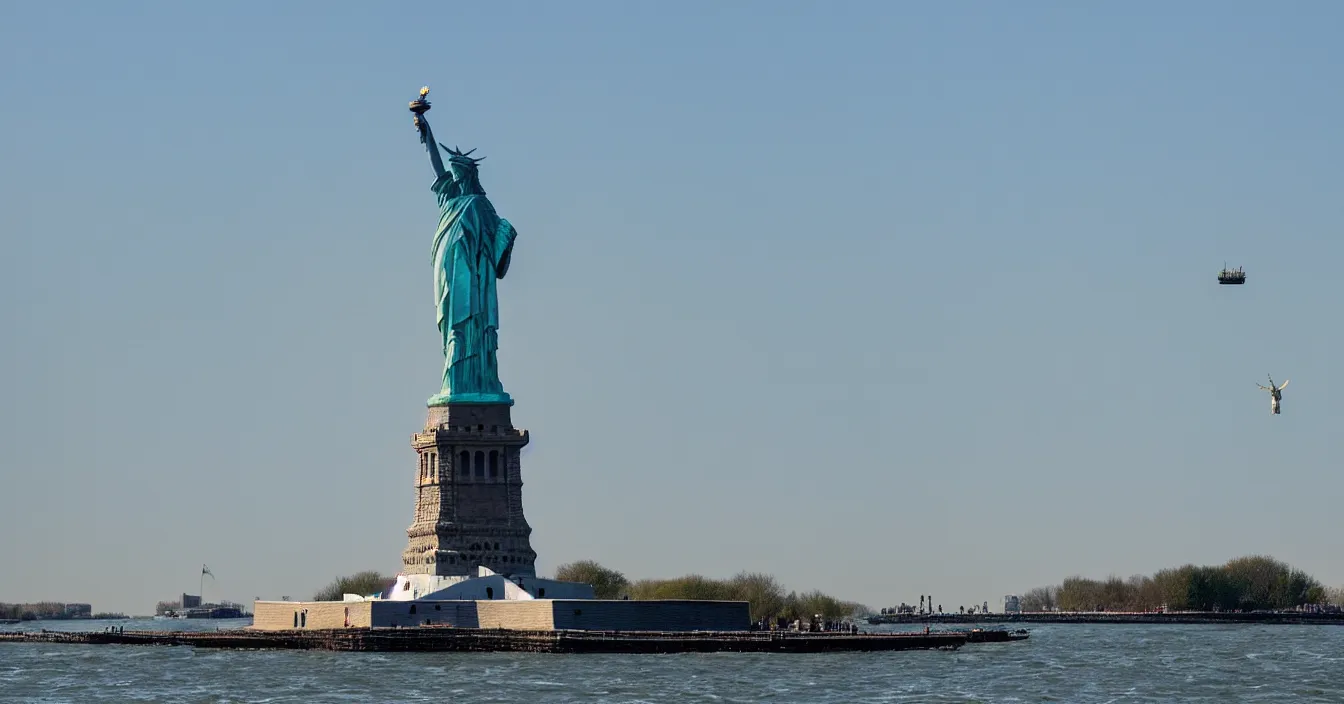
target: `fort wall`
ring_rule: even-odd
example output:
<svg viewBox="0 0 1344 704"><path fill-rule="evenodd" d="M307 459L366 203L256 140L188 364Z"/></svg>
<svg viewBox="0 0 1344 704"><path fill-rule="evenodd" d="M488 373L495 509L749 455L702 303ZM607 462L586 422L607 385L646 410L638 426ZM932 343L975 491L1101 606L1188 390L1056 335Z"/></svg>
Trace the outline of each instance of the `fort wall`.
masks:
<svg viewBox="0 0 1344 704"><path fill-rule="evenodd" d="M549 600L551 599L482 601L448 600L329 602L255 602L253 630L307 630L349 627L411 627L426 626L534 631L563 630L626 631L736 631L749 629L749 606L747 602L711 601Z"/></svg>

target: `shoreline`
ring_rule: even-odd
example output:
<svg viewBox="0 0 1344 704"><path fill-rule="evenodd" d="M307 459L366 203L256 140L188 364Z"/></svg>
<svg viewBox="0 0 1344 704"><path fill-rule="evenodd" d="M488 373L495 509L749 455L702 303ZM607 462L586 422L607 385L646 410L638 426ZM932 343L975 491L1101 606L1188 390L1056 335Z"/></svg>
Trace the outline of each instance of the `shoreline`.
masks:
<svg viewBox="0 0 1344 704"><path fill-rule="evenodd" d="M918 624L927 623L950 624L1018 624L1022 623L1053 624L1181 624L1190 625L1213 624L1292 625L1344 625L1344 613L1242 612L1185 612L1167 613L1145 612L1024 612L1011 614L992 614L881 615L866 617L866 622L871 625L886 624Z"/></svg>

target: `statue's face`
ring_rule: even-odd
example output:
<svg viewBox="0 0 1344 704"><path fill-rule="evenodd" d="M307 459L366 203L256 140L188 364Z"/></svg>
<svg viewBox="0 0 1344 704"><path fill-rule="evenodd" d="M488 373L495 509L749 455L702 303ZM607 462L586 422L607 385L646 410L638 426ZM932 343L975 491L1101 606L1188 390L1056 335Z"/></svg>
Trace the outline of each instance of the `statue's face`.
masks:
<svg viewBox="0 0 1344 704"><path fill-rule="evenodd" d="M454 161L450 161L449 166L449 170L455 180L463 180L468 176L472 168L470 166Z"/></svg>

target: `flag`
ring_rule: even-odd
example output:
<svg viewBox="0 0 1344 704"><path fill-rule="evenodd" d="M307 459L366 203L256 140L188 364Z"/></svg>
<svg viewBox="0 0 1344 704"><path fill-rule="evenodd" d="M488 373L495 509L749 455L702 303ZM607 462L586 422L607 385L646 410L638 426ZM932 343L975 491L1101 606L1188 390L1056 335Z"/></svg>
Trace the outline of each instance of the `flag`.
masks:
<svg viewBox="0 0 1344 704"><path fill-rule="evenodd" d="M214 576L212 572L208 568L204 563L202 569L202 576L207 575Z"/></svg>

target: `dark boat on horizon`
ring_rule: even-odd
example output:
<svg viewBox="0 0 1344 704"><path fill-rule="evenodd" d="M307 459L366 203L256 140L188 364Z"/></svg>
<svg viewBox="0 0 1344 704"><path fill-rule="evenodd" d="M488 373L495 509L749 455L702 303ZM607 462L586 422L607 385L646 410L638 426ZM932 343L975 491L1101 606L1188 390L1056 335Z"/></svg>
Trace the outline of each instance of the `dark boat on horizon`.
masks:
<svg viewBox="0 0 1344 704"><path fill-rule="evenodd" d="M187 609L178 617L189 619L232 619L245 618L251 615L237 607L229 605L212 605Z"/></svg>
<svg viewBox="0 0 1344 704"><path fill-rule="evenodd" d="M1225 267L1218 275L1218 283L1221 285L1241 285L1246 283L1246 275L1243 268L1229 269Z"/></svg>

